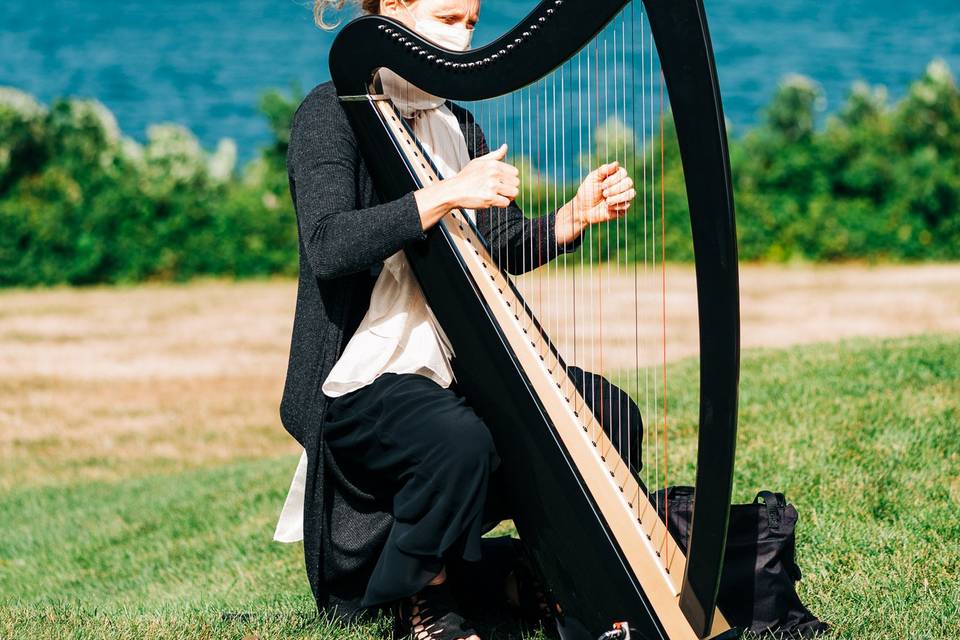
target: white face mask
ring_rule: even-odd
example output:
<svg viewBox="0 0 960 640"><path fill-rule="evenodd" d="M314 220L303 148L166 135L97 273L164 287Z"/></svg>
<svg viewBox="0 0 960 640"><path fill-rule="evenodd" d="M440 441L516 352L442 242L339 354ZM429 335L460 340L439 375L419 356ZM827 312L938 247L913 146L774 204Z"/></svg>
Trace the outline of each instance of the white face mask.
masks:
<svg viewBox="0 0 960 640"><path fill-rule="evenodd" d="M473 30L461 25L453 25L444 23L435 19L418 19L404 2L403 6L414 22L414 29L417 33L439 46L452 51L464 51L469 50L473 35Z"/></svg>
<svg viewBox="0 0 960 640"><path fill-rule="evenodd" d="M409 83L387 68L380 69L379 76L384 93L388 95L405 118L411 118L418 112L437 108L444 104L444 99L425 92ZM434 19L418 19L407 6L402 4L414 22L414 30L420 35L437 45L453 51L465 51L469 49L474 31L459 25L449 25Z"/></svg>
<svg viewBox="0 0 960 640"><path fill-rule="evenodd" d="M434 20L416 22L416 30L427 39L444 48L454 51L465 51L469 49L472 41L473 31L462 26L447 24Z"/></svg>

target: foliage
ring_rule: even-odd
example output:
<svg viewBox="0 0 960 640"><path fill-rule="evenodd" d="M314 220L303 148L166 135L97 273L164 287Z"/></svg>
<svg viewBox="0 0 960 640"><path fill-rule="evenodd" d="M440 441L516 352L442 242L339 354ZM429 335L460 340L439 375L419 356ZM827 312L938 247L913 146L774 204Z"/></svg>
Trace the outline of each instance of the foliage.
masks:
<svg viewBox="0 0 960 640"><path fill-rule="evenodd" d="M855 83L845 103L818 128L816 122L825 102L820 87L810 79L796 75L785 78L763 113L762 122L742 136L731 138L731 159L736 205L740 257L749 261L928 260L954 260L960 258L960 91L944 62L933 61L900 102L889 106L884 88ZM666 118L662 146L659 131L640 144L628 126L613 120L596 130L594 155L599 161L618 160L627 165L637 183L638 199L625 222L589 230L587 242L594 256L641 261L643 250L676 261L693 260L684 178L673 123ZM524 162L521 175L534 178L521 198L525 208L540 213L550 201L546 196L553 188ZM644 247L632 247L609 236L644 238Z"/></svg>
<svg viewBox="0 0 960 640"><path fill-rule="evenodd" d="M48 108L16 89L0 88L0 286L129 282L151 279L183 280L201 274L242 277L297 273L297 239L285 168L290 123L301 94L295 86L288 96L274 90L264 95L259 104L273 139L240 173L235 170L236 146L224 139L213 153L205 152L190 131L172 123L151 126L144 146L122 135L112 114L96 100L58 100ZM884 89L856 83L845 103L818 128L824 98L818 85L806 77L790 76L780 85L756 127L730 140L741 258L754 261L943 260L960 259L960 90L945 63L935 59L899 102L889 105ZM586 242L602 257L641 260L641 250L609 241L615 235L650 238L646 249L680 262L693 259L683 177L672 121L665 119L662 157L659 131L652 140L639 141L626 123L613 119L593 132L597 159L621 159L638 183L638 203L620 225L591 229ZM538 215L574 192L575 185L554 184L525 158L514 158L525 180L520 201L530 215Z"/></svg>
<svg viewBox="0 0 960 640"><path fill-rule="evenodd" d="M182 126L168 123L150 126L144 146L122 136L114 116L97 101L58 100L47 110L28 96L12 89L0 90L0 286L132 282L151 279L184 280L203 273L243 277L297 272L297 238L283 164L286 144L278 142L266 150L237 177L235 169L237 150L232 140L222 140L213 154L203 150L194 135ZM272 93L263 98L263 112L274 122L284 122L277 110L291 112L300 99Z"/></svg>
<svg viewBox="0 0 960 640"><path fill-rule="evenodd" d="M957 259L960 255L960 90L943 62L934 61L899 103L889 107L884 90L857 83L840 111L828 118L825 127L818 132L812 125L821 94L818 86L805 79L793 79L782 85L768 109L763 123L741 139L734 149L733 163L738 201L742 256L751 260L926 259Z"/></svg>

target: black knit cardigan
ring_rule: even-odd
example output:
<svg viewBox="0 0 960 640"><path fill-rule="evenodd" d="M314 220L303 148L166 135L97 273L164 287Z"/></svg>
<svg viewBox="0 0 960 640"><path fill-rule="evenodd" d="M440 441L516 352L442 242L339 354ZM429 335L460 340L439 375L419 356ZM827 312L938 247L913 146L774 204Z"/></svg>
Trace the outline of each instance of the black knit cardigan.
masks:
<svg viewBox="0 0 960 640"><path fill-rule="evenodd" d="M296 111L292 124L287 158L289 185L296 212L299 235L299 283L289 362L280 410L283 427L305 448L308 458L304 514L304 551L307 577L320 610L339 604L341 614L351 612L362 593L392 521L388 504L383 504L357 490L339 470L323 443L321 427L327 402L320 387L369 307L370 295L383 261L409 243L425 239L413 193L391 202L379 202L346 115L330 82L313 89ZM477 211L477 225L490 242L493 256L499 256L512 272L524 272L541 265L557 254L553 214L529 221L515 205L497 216L496 224L490 225L490 211ZM447 103L460 122L472 158L489 152L479 126L466 109ZM559 246L559 253L574 250L579 242Z"/></svg>

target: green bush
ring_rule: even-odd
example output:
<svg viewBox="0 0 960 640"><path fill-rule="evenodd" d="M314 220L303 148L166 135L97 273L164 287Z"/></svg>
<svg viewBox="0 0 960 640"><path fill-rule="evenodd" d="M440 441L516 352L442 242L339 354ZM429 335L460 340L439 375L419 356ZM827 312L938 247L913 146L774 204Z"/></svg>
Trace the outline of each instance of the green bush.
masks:
<svg viewBox="0 0 960 640"><path fill-rule="evenodd" d="M290 122L301 95L295 87L289 96L275 91L265 94L259 105L274 138L242 171L236 171L236 146L224 139L212 154L204 150L191 132L175 124L150 126L144 146L122 135L112 114L98 101L58 100L48 108L16 89L0 88L0 286L136 282L144 280L183 280L200 275L255 277L297 273L297 237L285 168ZM917 260L954 260L960 258L960 90L945 63L934 60L898 103L890 105L883 90L856 83L844 104L817 126L824 99L816 82L800 76L787 77L771 99L758 126L730 140L741 259L758 261ZM657 240L647 248L679 262L692 259L684 183L673 126L668 117L663 134L665 159L661 178L660 137L644 145L623 121L611 120L594 132L594 164L613 156L625 162L637 181L648 175L647 206L658 211L656 222L637 214L644 207L641 201L624 223L631 237L657 233ZM552 184L525 158L514 158L525 181L520 205L535 216L559 198L571 196L576 186ZM615 227L594 227L586 240L595 257L643 260L641 246L616 248Z"/></svg>
<svg viewBox="0 0 960 640"><path fill-rule="evenodd" d="M899 103L889 107L884 90L857 83L845 103L820 131L812 126L822 92L807 78L789 78L780 88L767 109L764 122L735 143L732 155L742 256L754 260L881 260L958 259L960 252L960 93L945 63L935 60Z"/></svg>
<svg viewBox="0 0 960 640"><path fill-rule="evenodd" d="M113 115L97 101L59 100L46 110L27 95L12 89L0 89L0 250L0 286L138 282L144 280L184 280L199 275L259 276L297 272L297 237L282 159L286 143L272 145L241 176L235 175L236 145L225 139L212 154L205 152L191 132L176 124L151 125L145 146L122 136ZM278 110L292 113L300 98L272 93L263 100L273 118Z"/></svg>
<svg viewBox="0 0 960 640"><path fill-rule="evenodd" d="M731 160L737 209L738 240L741 259L751 261L829 261L852 260L883 261L956 260L960 254L960 92L944 62L934 60L898 104L888 105L885 90L856 82L844 104L818 128L816 123L824 102L820 87L810 79L796 75L785 78L765 109L759 124L741 136L731 137ZM659 133L641 144L622 122L610 121L594 133L593 165L616 158L626 162L638 184L646 177L646 206L641 193L626 221L630 238L646 238L647 252L665 253L668 260L689 262L693 257L683 174L672 121L666 118L662 159ZM586 241L594 258L643 259L643 244L622 245L615 257L617 227L592 227ZM534 186L521 195L526 210L543 213L535 204L555 187L537 178L527 160L520 161L522 177Z"/></svg>

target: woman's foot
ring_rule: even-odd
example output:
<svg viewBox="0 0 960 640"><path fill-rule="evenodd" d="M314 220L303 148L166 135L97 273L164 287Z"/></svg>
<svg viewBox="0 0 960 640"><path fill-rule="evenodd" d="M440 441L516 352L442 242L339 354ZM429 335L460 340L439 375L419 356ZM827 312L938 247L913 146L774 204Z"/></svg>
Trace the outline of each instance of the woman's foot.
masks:
<svg viewBox="0 0 960 640"><path fill-rule="evenodd" d="M445 580L445 574L441 573L438 577L442 582L434 581L417 594L400 603L395 628L395 637L405 640L480 640L476 633L462 616L457 612L459 608L451 591Z"/></svg>

